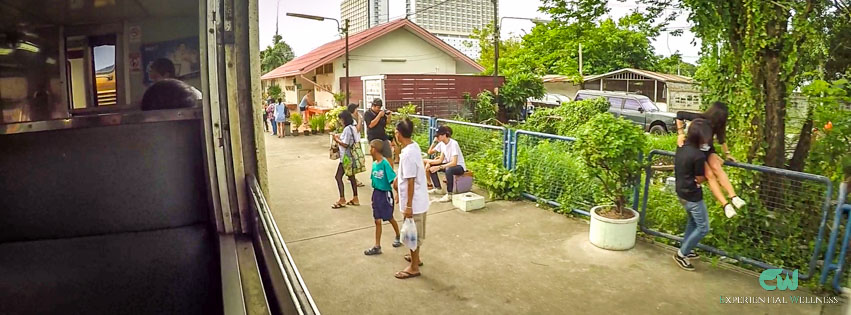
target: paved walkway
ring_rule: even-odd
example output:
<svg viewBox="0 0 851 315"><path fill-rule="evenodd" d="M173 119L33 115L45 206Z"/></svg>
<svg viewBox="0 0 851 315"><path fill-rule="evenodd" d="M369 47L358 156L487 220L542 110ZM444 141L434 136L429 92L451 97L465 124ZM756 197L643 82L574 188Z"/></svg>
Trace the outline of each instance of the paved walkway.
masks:
<svg viewBox="0 0 851 315"><path fill-rule="evenodd" d="M641 241L630 251L617 252L598 249L588 242L588 222L540 209L530 202L489 202L484 210L465 214L448 204L433 204L429 211L428 232L423 248L423 277L405 280L395 279L392 274L406 265L402 257L408 250L390 247L393 235L390 225L385 225L382 242L384 255L366 256L361 252L372 245L374 230L369 202L371 187L360 188L361 206L333 210L329 207L337 198L337 189L333 179L337 162L327 159L328 134L277 139L267 135L266 143L270 184L270 203L282 234L321 312L325 314L695 314L779 314L837 314L839 308L796 304L774 305L720 304L721 297L766 297L813 296L807 290L767 292L760 287L756 276L713 266L705 262L696 262L697 272L680 270L671 259L672 251ZM367 172L358 178L368 184ZM351 198L351 189L347 186L346 197Z"/></svg>

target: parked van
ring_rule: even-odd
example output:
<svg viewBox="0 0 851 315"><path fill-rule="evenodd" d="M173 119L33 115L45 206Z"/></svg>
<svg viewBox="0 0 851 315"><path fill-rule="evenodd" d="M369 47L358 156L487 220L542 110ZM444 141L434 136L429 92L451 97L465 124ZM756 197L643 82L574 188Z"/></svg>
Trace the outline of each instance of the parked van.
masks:
<svg viewBox="0 0 851 315"><path fill-rule="evenodd" d="M655 134L663 134L676 131L675 114L659 110L649 98L643 95L620 92L588 90L581 90L576 93L575 101L600 97L606 98L611 104L609 111L617 117L623 117L632 121L640 126L647 132Z"/></svg>

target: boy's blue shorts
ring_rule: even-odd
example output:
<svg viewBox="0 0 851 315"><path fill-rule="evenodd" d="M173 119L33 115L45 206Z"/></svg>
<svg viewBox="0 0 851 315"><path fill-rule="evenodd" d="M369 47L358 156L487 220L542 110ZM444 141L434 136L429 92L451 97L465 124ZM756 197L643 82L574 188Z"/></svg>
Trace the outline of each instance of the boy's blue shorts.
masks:
<svg viewBox="0 0 851 315"><path fill-rule="evenodd" d="M393 219L394 201L392 193L388 191L382 191L375 188L372 195L372 202L373 216L375 220L380 219L384 221L389 221Z"/></svg>

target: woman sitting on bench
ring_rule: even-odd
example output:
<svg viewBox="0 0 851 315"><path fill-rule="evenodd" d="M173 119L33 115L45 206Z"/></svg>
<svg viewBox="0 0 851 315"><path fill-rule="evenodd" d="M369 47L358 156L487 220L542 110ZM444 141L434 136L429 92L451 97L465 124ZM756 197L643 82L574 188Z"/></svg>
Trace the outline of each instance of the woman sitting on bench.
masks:
<svg viewBox="0 0 851 315"><path fill-rule="evenodd" d="M442 192L440 181L437 172L443 171L446 175L447 189L447 193L436 201L441 202L447 202L451 201L454 187L454 176L460 176L464 174L466 170L466 165L458 142L451 138L452 131L450 127L446 126L441 126L437 131L437 139L442 143L440 154L437 159L441 164L429 167L427 170L434 186L434 188L428 192L434 194L438 194Z"/></svg>

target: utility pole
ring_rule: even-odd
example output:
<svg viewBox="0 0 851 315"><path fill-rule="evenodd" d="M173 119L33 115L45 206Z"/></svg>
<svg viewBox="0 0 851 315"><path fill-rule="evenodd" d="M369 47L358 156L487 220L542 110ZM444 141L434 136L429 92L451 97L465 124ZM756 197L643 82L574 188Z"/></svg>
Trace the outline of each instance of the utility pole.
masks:
<svg viewBox="0 0 851 315"><path fill-rule="evenodd" d="M349 60L349 19L345 19L344 23L345 43L345 71L346 91L345 89L346 97L346 101L345 106L348 106L350 99L350 93L349 89L350 85L349 78L349 67L350 69Z"/></svg>
<svg viewBox="0 0 851 315"><path fill-rule="evenodd" d="M498 78L499 68L498 64L499 54L499 49L500 31L498 14L497 7L498 7L497 2L499 0L492 0L493 5L493 9L494 39L494 73L493 71L494 90L495 94L498 94Z"/></svg>
<svg viewBox="0 0 851 315"><path fill-rule="evenodd" d="M582 45L583 44L579 43L579 70L579 75L582 76L583 76L583 64Z"/></svg>

